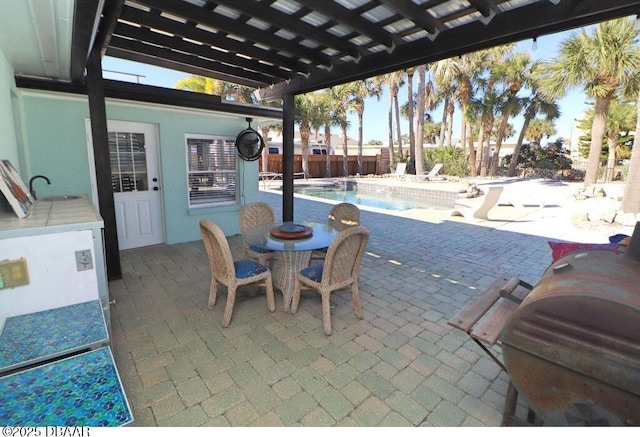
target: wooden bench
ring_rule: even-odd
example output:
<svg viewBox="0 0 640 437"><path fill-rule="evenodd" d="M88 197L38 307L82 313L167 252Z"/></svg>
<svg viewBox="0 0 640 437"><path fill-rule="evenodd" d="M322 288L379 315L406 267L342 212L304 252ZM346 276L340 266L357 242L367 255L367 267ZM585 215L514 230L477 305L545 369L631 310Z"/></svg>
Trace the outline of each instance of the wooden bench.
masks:
<svg viewBox="0 0 640 437"><path fill-rule="evenodd" d="M510 317L517 309L520 303L527 297L533 286L515 277L511 278L499 277L487 288L478 294L453 317L449 320L448 324L468 334L481 349L503 370L508 373L505 366L500 360L489 348L499 343L499 338L504 327ZM509 425L514 422L518 393L510 380L503 415L502 425ZM530 410L528 420L531 424L535 418Z"/></svg>

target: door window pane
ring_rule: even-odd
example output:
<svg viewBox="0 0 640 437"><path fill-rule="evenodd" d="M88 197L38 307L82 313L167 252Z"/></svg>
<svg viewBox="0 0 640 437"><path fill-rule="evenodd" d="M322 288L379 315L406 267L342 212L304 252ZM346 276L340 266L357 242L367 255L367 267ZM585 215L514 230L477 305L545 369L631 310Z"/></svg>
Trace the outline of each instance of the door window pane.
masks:
<svg viewBox="0 0 640 437"><path fill-rule="evenodd" d="M140 133L120 132L109 132L108 137L112 177L113 192L148 191L147 167L144 134Z"/></svg>

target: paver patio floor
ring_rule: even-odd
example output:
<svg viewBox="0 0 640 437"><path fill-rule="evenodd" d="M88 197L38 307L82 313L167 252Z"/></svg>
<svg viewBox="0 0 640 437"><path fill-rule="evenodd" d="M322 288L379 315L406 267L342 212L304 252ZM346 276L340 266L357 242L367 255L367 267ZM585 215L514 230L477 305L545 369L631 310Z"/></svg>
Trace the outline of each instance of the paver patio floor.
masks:
<svg viewBox="0 0 640 437"><path fill-rule="evenodd" d="M283 313L281 293L276 292L276 313L268 313L264 294L243 293L236 302L230 327L223 329L221 325L225 294L220 292L215 310L206 309L210 278L208 260L201 241L122 252L123 279L109 284L114 303L111 315L114 355L138 426L500 426L508 378L467 336L446 323L469 299L499 275L516 276L534 284L552 261L546 237L508 230L508 226L495 227L446 218L432 222L362 210L362 223L372 231L360 272L360 291L365 318L357 320L348 291L332 295L333 336L323 335L319 296L303 292L298 314ZM295 220L325 221L330 204L295 198ZM261 199L271 203L281 217L281 196L261 192ZM235 255L240 253L240 236L229 237ZM520 403L517 416L526 417L525 403Z"/></svg>

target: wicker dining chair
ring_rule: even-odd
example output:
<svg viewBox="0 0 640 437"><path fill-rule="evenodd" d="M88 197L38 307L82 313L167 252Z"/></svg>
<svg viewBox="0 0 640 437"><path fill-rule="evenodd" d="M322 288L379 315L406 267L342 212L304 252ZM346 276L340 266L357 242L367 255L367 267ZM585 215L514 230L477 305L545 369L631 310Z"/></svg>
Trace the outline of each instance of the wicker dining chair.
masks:
<svg viewBox="0 0 640 437"><path fill-rule="evenodd" d="M356 205L349 203L339 203L330 210L328 217L328 223L334 228L341 231L353 226L361 225L360 210Z"/></svg>
<svg viewBox="0 0 640 437"><path fill-rule="evenodd" d="M335 229L339 231L342 231L350 227L356 226L361 224L360 211L356 205L344 202L346 203L340 203L333 206L328 215L328 224ZM321 260L325 258L327 250L327 248L313 250L310 262L317 260Z"/></svg>
<svg viewBox="0 0 640 437"><path fill-rule="evenodd" d="M258 248L247 243L245 239L245 234L252 229L269 224L275 224L275 211L269 204L262 202L253 202L244 205L240 210L239 219L242 236L243 253L243 257L257 260L260 263L268 266L273 269L273 261L277 253L268 249Z"/></svg>
<svg viewBox="0 0 640 437"><path fill-rule="evenodd" d="M359 283L358 278L360 265L369 237L367 228L360 226L354 226L340 232L328 249L324 262L313 264L298 273L290 312L296 313L299 305L301 290L305 288L313 289L319 292L321 296L324 331L326 335L331 335L332 329L330 310L330 293L351 285L353 305L358 319L363 317L362 308L359 296Z"/></svg>
<svg viewBox="0 0 640 437"><path fill-rule="evenodd" d="M211 273L211 282L208 303L208 309L213 309L215 305L217 292L217 284L221 283L227 287L227 298L221 326L226 327L230 324L237 290L240 286L264 282L266 289L267 306L270 312L275 312L275 302L272 282L271 271L264 265L249 259L245 259L234 262L227 238L219 227L213 223L203 219L200 223L200 229L210 263Z"/></svg>

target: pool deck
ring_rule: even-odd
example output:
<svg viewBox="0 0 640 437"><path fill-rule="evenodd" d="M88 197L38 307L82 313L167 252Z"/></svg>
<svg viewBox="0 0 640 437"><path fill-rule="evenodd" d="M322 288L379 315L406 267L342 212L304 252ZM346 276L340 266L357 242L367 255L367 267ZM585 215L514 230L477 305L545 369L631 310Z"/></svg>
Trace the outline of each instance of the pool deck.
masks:
<svg viewBox="0 0 640 437"><path fill-rule="evenodd" d="M552 262L547 241L552 238L599 243L620 230L601 226L596 229L576 228L570 222L571 195L575 185L540 181L526 184L486 180L526 193L532 188L547 198L546 208L499 206L490 212L490 221L467 222L444 211L416 211L393 212L362 208L362 223L372 232L360 270L360 293L364 314L362 321L354 315L350 293L334 293L331 298L334 335L323 335L322 312L318 297L304 292L296 315L282 311L282 294L276 292L276 312L268 312L263 294L240 293L229 328L221 328L225 294L221 289L214 310L206 309L210 278L209 265L202 241L122 251L123 279L109 283L112 300L112 344L120 375L135 418L134 426L346 426L369 427L459 426L492 427L500 425L509 378L463 333L447 325L447 321L497 276L517 276L534 284ZM332 202L294 197L294 220L325 221ZM272 205L280 218L282 214L282 193L261 191L259 199ZM240 235L228 237L234 256L241 254ZM521 398L516 416L526 418L527 401Z"/></svg>
<svg viewBox="0 0 640 437"><path fill-rule="evenodd" d="M600 222L589 222L575 223L574 216L615 210L619 203L615 198L621 198L625 185L621 183L600 184L607 194L607 198L598 198L583 200L575 200L574 195L583 184L582 182L553 181L547 179L493 178L469 178L458 180L418 181L410 176L399 178L395 177L351 178L346 179L359 185L358 191L364 185L364 193L374 191L383 196L400 196L407 195L442 200L451 204L473 183L483 192L490 186L503 186L503 191L498 205L489 212L490 221L478 220L474 224L479 226L504 229L508 231L529 233L554 239L580 242L603 243L608 242L608 236L618 233L630 234L634 231L632 227ZM466 221L463 217L451 216L451 209L424 209L418 208L396 211L358 205L364 210L435 223L442 223L446 221ZM294 185L331 185L344 178L316 178L304 180L294 180ZM263 191L281 195L281 181L275 181ZM337 201L296 194L296 198L306 199L332 204ZM510 204L509 200L516 200L520 206L515 207Z"/></svg>

